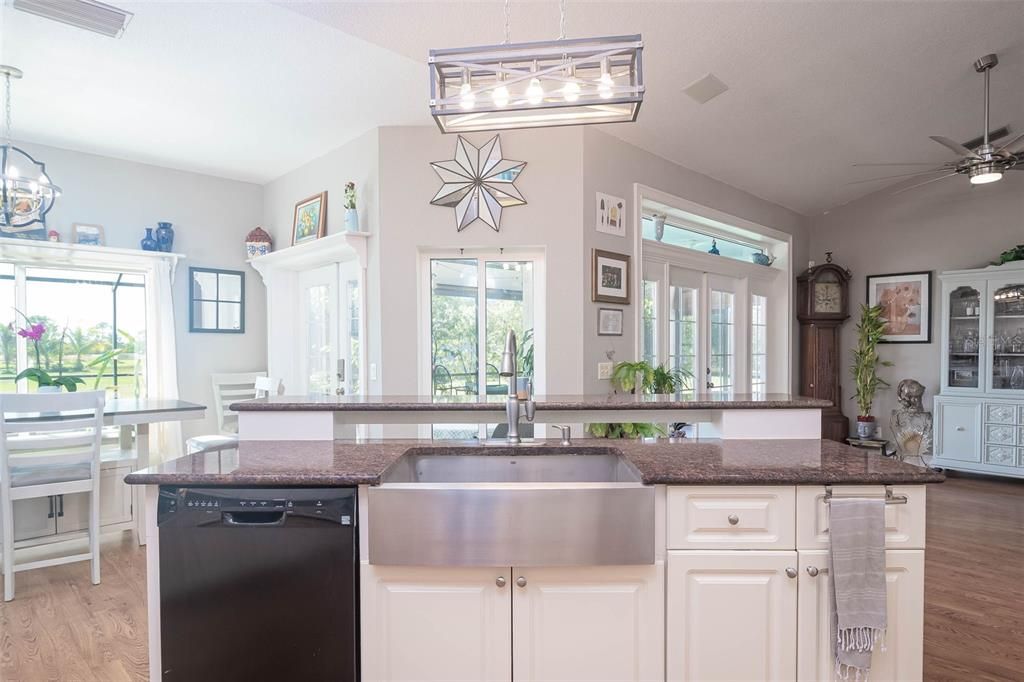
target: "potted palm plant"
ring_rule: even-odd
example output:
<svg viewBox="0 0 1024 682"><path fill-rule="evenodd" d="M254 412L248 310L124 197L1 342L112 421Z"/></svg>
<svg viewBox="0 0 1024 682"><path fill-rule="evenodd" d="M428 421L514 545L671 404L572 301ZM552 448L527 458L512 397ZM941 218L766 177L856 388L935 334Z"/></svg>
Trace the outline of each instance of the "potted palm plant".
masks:
<svg viewBox="0 0 1024 682"><path fill-rule="evenodd" d="M877 375L878 366L891 366L892 362L881 360L878 354L877 347L883 335L886 321L882 316L883 310L882 306L869 306L862 304L860 320L856 327L858 336L856 346L853 350L853 360L851 371L854 381L854 395L858 408L857 425L858 436L863 439L873 438L875 431L875 418L871 413L874 398L878 388L890 386L887 382Z"/></svg>

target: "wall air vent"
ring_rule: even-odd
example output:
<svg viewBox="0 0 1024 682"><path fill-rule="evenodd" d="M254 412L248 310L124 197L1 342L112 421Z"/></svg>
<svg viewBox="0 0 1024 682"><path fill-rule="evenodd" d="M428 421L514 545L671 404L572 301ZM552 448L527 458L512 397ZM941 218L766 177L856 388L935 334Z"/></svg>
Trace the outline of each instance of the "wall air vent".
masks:
<svg viewBox="0 0 1024 682"><path fill-rule="evenodd" d="M121 37L132 17L133 13L93 0L11 0L11 7L38 16L115 38Z"/></svg>

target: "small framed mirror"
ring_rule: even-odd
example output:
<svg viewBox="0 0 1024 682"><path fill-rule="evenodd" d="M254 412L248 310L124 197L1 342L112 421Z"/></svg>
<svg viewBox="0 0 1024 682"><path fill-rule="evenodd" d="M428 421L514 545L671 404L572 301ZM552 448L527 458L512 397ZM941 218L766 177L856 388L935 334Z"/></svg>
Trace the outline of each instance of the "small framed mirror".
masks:
<svg viewBox="0 0 1024 682"><path fill-rule="evenodd" d="M240 271L193 267L189 267L190 293L190 332L205 333L245 333L245 273Z"/></svg>

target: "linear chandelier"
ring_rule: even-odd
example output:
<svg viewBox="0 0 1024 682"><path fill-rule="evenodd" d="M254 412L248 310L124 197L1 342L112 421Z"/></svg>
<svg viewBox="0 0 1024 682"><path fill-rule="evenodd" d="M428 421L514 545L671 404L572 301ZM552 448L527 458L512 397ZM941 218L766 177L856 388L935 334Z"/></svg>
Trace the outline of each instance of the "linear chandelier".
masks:
<svg viewBox="0 0 1024 682"><path fill-rule="evenodd" d="M508 4L506 0L505 42L499 45L430 50L428 60L430 75L430 110L442 133L456 133L635 121L644 97L642 61L643 42L640 34L579 39L564 39L565 13L564 0L560 3L562 32L557 40L513 44L509 43Z"/></svg>
<svg viewBox="0 0 1024 682"><path fill-rule="evenodd" d="M23 73L15 67L0 64L0 74L4 79L4 119L3 142L0 146L0 231L10 233L22 232L34 229L32 225L36 223L45 224L45 217L62 191L51 180L45 169L45 164L36 160L26 152L13 145L11 139L11 79L20 79Z"/></svg>

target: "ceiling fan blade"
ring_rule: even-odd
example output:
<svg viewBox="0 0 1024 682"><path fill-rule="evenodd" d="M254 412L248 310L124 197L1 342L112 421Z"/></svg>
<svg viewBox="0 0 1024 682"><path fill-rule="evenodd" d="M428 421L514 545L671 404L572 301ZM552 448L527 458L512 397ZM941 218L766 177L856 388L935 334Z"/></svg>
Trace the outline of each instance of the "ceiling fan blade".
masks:
<svg viewBox="0 0 1024 682"><path fill-rule="evenodd" d="M921 165L934 166L935 162L886 162L882 163L858 163L850 164L854 167L873 167L896 166L914 166Z"/></svg>
<svg viewBox="0 0 1024 682"><path fill-rule="evenodd" d="M860 184L885 180L900 178L904 178L941 172L945 172L951 170L948 168L938 168L925 171L920 171L909 173L878 177L844 183L848 185Z"/></svg>
<svg viewBox="0 0 1024 682"><path fill-rule="evenodd" d="M976 154L976 153L959 143L949 138L941 136L930 136L931 139L954 151L959 155L968 158L982 158Z"/></svg>
<svg viewBox="0 0 1024 682"><path fill-rule="evenodd" d="M1010 150L1011 146L1013 148L1016 142L1024 140L1024 133L1021 133L1009 141L999 149L997 153Z"/></svg>
<svg viewBox="0 0 1024 682"><path fill-rule="evenodd" d="M903 188L891 193L893 195L899 194L933 182L957 175L959 174L955 172L927 180L923 182L919 183Z"/></svg>

